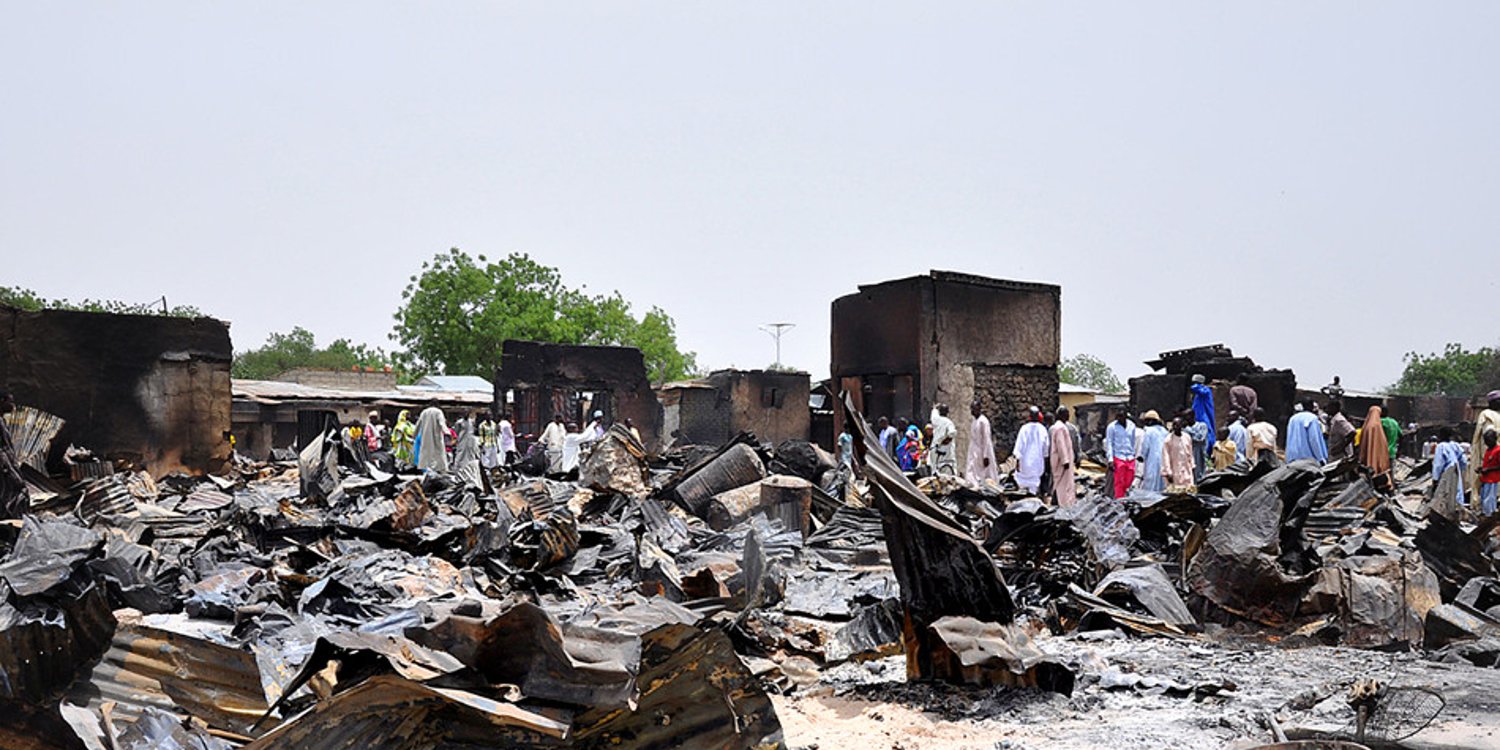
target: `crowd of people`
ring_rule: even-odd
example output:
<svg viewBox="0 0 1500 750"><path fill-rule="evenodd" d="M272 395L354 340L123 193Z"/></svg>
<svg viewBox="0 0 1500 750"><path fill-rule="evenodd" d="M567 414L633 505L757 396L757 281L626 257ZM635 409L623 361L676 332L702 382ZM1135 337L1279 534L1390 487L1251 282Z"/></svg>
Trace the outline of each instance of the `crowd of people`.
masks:
<svg viewBox="0 0 1500 750"><path fill-rule="evenodd" d="M497 416L488 411L467 414L449 424L442 409L432 406L422 410L413 421L410 410L400 411L394 425L386 425L379 412L370 411L367 422L344 425L340 435L344 448L396 471L414 470L446 472L451 468L461 475L478 477L516 464L523 459L533 459L546 474L566 475L577 469L590 447L603 438L610 426L603 411L595 410L589 423L582 428L557 414L530 445L525 457L519 451L520 439L510 414L504 411ZM631 420L626 418L623 426L639 442L642 438Z"/></svg>
<svg viewBox="0 0 1500 750"><path fill-rule="evenodd" d="M1128 408L1121 408L1105 428L1102 441L1108 492L1118 500L1137 490L1149 493L1193 492L1206 474L1241 462L1356 461L1368 469L1377 486L1392 487L1392 470L1405 429L1380 405L1370 406L1358 427L1345 412L1339 378L1321 391L1325 399L1306 398L1294 404L1294 412L1285 425L1284 452L1277 447L1282 435L1259 404L1259 395L1242 374L1229 389L1226 426L1219 430L1213 391L1203 375L1193 375L1181 409L1166 420L1154 409L1139 415L1139 424ZM922 474L960 476L973 483L1001 480L991 423L978 402L972 404L965 465L960 473L957 460L959 433L946 404L937 403L923 427L904 419L895 424L881 416L875 425L881 447L903 471ZM1050 412L1030 405L1013 443L1013 480L1022 489L1064 507L1077 499L1076 471L1083 454L1080 434L1065 406ZM1452 469L1455 502L1487 516L1495 514L1500 486L1500 392L1487 393L1487 406L1477 417L1472 443L1459 442L1455 428L1443 427L1422 448L1421 459L1431 459L1434 486ZM841 461L853 460L849 434L840 435Z"/></svg>

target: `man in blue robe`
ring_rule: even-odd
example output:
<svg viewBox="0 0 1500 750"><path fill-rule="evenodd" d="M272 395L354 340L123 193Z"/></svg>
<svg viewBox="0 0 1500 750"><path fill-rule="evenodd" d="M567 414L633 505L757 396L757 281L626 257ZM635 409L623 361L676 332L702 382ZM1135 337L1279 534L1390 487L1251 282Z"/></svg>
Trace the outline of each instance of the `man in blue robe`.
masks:
<svg viewBox="0 0 1500 750"><path fill-rule="evenodd" d="M1303 410L1296 413L1289 421L1286 439L1286 462L1291 462L1304 459L1311 459L1322 465L1327 461L1328 453L1321 423L1316 414L1317 408L1316 404L1311 398L1302 403Z"/></svg>
<svg viewBox="0 0 1500 750"><path fill-rule="evenodd" d="M1246 459L1250 441L1248 433L1248 426L1245 420L1245 415L1235 410L1231 410L1229 416L1228 437L1234 443L1236 451L1236 462L1242 461Z"/></svg>
<svg viewBox="0 0 1500 750"><path fill-rule="evenodd" d="M1142 463L1141 490L1159 495L1165 491L1166 483L1162 470L1163 448L1169 432L1161 423L1158 413L1153 410L1145 413L1141 419L1145 427L1141 437L1140 459Z"/></svg>
<svg viewBox="0 0 1500 750"><path fill-rule="evenodd" d="M1192 408L1195 420L1206 426L1207 436L1204 448L1205 454L1210 455L1216 443L1217 424L1215 416L1213 392L1206 384L1206 377L1201 374L1194 374L1190 388L1192 400Z"/></svg>

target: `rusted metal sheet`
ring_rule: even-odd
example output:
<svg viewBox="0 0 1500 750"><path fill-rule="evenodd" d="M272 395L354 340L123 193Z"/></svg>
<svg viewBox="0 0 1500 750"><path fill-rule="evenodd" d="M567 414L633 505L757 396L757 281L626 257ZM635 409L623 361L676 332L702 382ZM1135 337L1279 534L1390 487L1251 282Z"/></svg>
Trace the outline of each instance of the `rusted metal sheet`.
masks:
<svg viewBox="0 0 1500 750"><path fill-rule="evenodd" d="M884 534L904 606L904 642L909 679L942 679L947 673L942 666L947 650L930 627L944 617L969 617L984 622L1003 624L1013 621L1015 605L993 560L955 519L920 492L881 449L867 449L880 444L846 395L847 424L860 426L854 437L855 447L881 515Z"/></svg>
<svg viewBox="0 0 1500 750"><path fill-rule="evenodd" d="M247 735L269 708L254 654L248 649L235 648L189 634L146 625L139 621L127 620L121 623L102 661L70 691L69 702L95 710L107 703L116 703L116 712L131 719L147 708L186 712L204 720L210 727Z"/></svg>
<svg viewBox="0 0 1500 750"><path fill-rule="evenodd" d="M703 630L689 625L671 624L656 628L641 637L640 693L634 707L598 707L580 713L575 720L575 748L650 750L689 747L743 749L781 746L782 730L771 701L752 674L735 653L727 636L720 630Z"/></svg>
<svg viewBox="0 0 1500 750"><path fill-rule="evenodd" d="M1298 539L1298 528L1286 526L1286 520L1301 499L1315 491L1322 479L1322 473L1308 462L1297 462L1277 469L1256 481L1233 503L1219 522L1208 532L1198 553L1187 566L1187 581L1190 588L1226 611L1272 626L1283 625L1291 619L1314 574L1289 571L1285 565L1283 542Z"/></svg>
<svg viewBox="0 0 1500 750"><path fill-rule="evenodd" d="M9 430L19 461L45 475L47 472L46 461L52 441L62 430L66 423L61 417L29 406L20 406L2 416Z"/></svg>
<svg viewBox="0 0 1500 750"><path fill-rule="evenodd" d="M292 718L247 745L242 750L283 750L287 748L317 748L321 750L412 750L443 747L482 750L490 748L542 748L563 747L569 728L567 713L523 708L476 692L433 687L395 675L380 675L363 681Z"/></svg>
<svg viewBox="0 0 1500 750"><path fill-rule="evenodd" d="M1035 687L1067 695L1071 694L1075 680L1073 673L1066 666L1043 653L1019 625L979 621L970 617L944 617L928 626L934 637L933 677L945 681L982 686Z"/></svg>
<svg viewBox="0 0 1500 750"><path fill-rule="evenodd" d="M612 492L634 498L644 498L649 492L646 450L622 424L613 424L581 466L579 472L579 482L582 486L601 492Z"/></svg>

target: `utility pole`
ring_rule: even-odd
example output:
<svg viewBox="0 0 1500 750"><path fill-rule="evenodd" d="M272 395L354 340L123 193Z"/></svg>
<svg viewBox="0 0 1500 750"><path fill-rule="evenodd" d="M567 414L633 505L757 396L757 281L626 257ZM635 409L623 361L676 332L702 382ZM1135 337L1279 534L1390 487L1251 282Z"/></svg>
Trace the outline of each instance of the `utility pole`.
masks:
<svg viewBox="0 0 1500 750"><path fill-rule="evenodd" d="M760 329L768 333L775 341L776 358L773 367L778 370L782 369L781 360L781 338L785 331L791 328L795 327L796 323L779 322L781 323L770 323L760 326Z"/></svg>

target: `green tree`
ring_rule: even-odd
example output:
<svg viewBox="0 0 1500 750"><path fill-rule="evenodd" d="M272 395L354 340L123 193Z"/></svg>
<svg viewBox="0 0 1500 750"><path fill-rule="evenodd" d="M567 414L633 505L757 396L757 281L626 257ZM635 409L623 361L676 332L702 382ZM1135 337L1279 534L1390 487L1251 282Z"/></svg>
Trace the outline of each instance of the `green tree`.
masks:
<svg viewBox="0 0 1500 750"><path fill-rule="evenodd" d="M1065 359L1058 368L1059 381L1091 389L1103 393L1119 393L1124 391L1124 386L1111 368L1104 362L1095 356L1087 354L1079 354Z"/></svg>
<svg viewBox="0 0 1500 750"><path fill-rule="evenodd" d="M390 364L390 359L383 351L360 344L354 344L345 339L338 339L325 348L319 348L312 332L300 327L295 327L288 333L272 333L262 347L235 354L231 369L232 378L267 380L294 368L307 368L347 370L356 367L369 367L382 368Z"/></svg>
<svg viewBox="0 0 1500 750"><path fill-rule="evenodd" d="M29 311L50 310L50 309L123 314L164 315L175 317L202 317L203 313L195 307L183 305L169 307L164 310L155 302L139 304L132 304L114 300L98 300L85 298L79 302L61 298L48 299L29 289L12 286L0 288L0 304Z"/></svg>
<svg viewBox="0 0 1500 750"><path fill-rule="evenodd" d="M682 378L696 370L695 354L679 350L674 321L656 306L637 320L630 305L618 292L597 296L565 286L558 270L538 263L525 254L512 254L493 263L481 254L476 258L455 248L423 263L420 273L411 277L403 295L403 303L394 316L396 322L392 337L405 350L395 355L401 366L420 371L492 376L505 339L535 340L554 343L633 346L641 349L651 378L657 382Z"/></svg>
<svg viewBox="0 0 1500 750"><path fill-rule="evenodd" d="M1494 388L1500 375L1500 350L1484 346L1471 352L1458 343L1448 343L1441 353L1421 354L1412 351L1403 356L1404 368L1398 381L1388 391L1400 395L1430 395L1469 396Z"/></svg>

